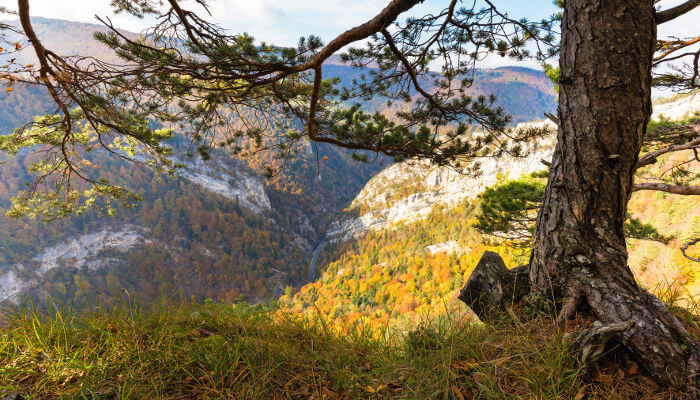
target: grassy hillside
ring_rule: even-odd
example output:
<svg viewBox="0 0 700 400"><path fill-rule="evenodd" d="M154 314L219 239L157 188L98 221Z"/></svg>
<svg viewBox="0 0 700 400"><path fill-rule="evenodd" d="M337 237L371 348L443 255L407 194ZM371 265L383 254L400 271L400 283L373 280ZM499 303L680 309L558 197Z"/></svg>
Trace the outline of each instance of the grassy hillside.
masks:
<svg viewBox="0 0 700 400"><path fill-rule="evenodd" d="M9 326L0 332L0 395L4 398L157 399L325 399L604 399L680 399L680 393L673 389L661 389L642 375L637 364L605 363L585 382L563 338L565 331L555 327L548 316L540 315L528 321L516 315L493 326L487 326L450 314L439 322L418 325L403 336L387 330L378 337L360 329L339 335L321 313L310 319L298 319L276 309L242 304L231 306L209 303L204 305L162 306L146 311L137 308L117 307L108 310L100 309L75 317L68 312L37 315L25 312L9 317ZM700 321L681 309L675 308L698 338Z"/></svg>

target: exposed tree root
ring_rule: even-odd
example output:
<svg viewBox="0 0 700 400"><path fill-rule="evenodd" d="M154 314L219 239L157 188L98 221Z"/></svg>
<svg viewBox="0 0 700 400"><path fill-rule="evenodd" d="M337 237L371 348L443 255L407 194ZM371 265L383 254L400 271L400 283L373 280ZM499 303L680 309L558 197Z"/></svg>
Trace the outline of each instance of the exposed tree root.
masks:
<svg viewBox="0 0 700 400"><path fill-rule="evenodd" d="M548 299L549 295L539 290L531 291L527 267L519 267L509 271L500 256L486 251L458 297L473 309L476 315L485 322L492 321L499 315L506 314L511 307L522 303L523 309L534 301L554 302L562 305L557 316L557 323L561 326L579 314L596 321L591 325L587 324L578 331L566 333L565 337L572 345L584 371L584 375L588 375L604 353L606 344L614 337L638 365L651 377L662 384L685 389L689 399L700 400L700 346L685 329L681 323L658 298L638 287L627 285L622 280L593 274L594 266L589 265L584 276L573 268L567 284L555 293L569 293L565 299L558 298ZM553 313L552 307L542 307L535 304L534 311L546 309Z"/></svg>
<svg viewBox="0 0 700 400"><path fill-rule="evenodd" d="M616 323L605 325L599 321L595 321L591 328L565 334L564 339L572 345L576 350L577 358L582 367L584 372L584 376L588 376L596 362L605 351L605 347L608 342L614 335L630 329L634 326L635 322L631 320L629 321Z"/></svg>
<svg viewBox="0 0 700 400"><path fill-rule="evenodd" d="M571 295L566 299L559 314L557 318L557 324L562 327L566 322L574 318L578 308L582 294L579 290L573 290Z"/></svg>
<svg viewBox="0 0 700 400"><path fill-rule="evenodd" d="M503 313L508 306L518 303L530 290L528 271L527 267L519 267L511 270L506 267L502 259L497 253L486 251L475 268L466 284L459 294L459 299L466 303L481 320L488 320L493 316Z"/></svg>

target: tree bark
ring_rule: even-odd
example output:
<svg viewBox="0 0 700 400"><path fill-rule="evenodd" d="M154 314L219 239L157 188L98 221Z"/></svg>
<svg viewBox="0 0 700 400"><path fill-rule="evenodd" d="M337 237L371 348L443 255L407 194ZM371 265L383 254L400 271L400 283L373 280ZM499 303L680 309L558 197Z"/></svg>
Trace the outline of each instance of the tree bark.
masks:
<svg viewBox="0 0 700 400"><path fill-rule="evenodd" d="M687 195L700 195L700 186L688 186L674 185L662 183L646 182L634 184L631 191L648 190L657 191L661 191L674 194Z"/></svg>
<svg viewBox="0 0 700 400"><path fill-rule="evenodd" d="M459 299L466 303L483 322L496 315L501 314L506 307L518 302L530 292L530 286L527 267L523 266L512 269L508 269L502 259L497 253L486 251L478 263L464 287L460 292Z"/></svg>
<svg viewBox="0 0 700 400"><path fill-rule="evenodd" d="M531 290L544 290L573 307L565 307L567 314L583 310L606 325L633 320L633 327L617 336L629 348L649 374L665 384L685 385L692 399L700 393L700 348L679 322L658 299L638 286L628 265L623 227L628 201L633 188L633 177L651 109L651 71L656 33L653 0L566 0L562 24L558 140L553 158L543 204L538 217L530 263Z"/></svg>

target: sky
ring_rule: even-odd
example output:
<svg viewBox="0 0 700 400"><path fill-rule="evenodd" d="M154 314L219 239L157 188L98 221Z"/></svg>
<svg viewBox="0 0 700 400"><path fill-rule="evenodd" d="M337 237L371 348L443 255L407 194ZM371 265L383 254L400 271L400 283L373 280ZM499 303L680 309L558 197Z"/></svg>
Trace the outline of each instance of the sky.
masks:
<svg viewBox="0 0 700 400"><path fill-rule="evenodd" d="M262 39L284 44L294 44L299 36L315 32L323 38L328 39L344 31L369 19L381 10L390 0L209 0L213 20L234 31L246 31ZM39 16L87 22L96 22L94 15L113 15L108 0L30 0L30 14ZM541 18L552 13L555 9L550 0L535 0L528 2L513 0L501 0L496 3L514 15ZM120 15L113 18L124 29L137 31L144 27L144 21L125 15ZM445 7L446 0L427 0L415 8L415 14L424 14L424 11L439 11ZM15 0L0 0L0 5L13 9L17 8ZM194 2L191 0L183 2L184 7L195 7Z"/></svg>
<svg viewBox="0 0 700 400"><path fill-rule="evenodd" d="M245 32L252 34L256 39L279 45L295 45L300 37L315 34L327 42L342 32L375 16L390 0L210 0L211 20L236 33ZM109 5L109 0L30 0L30 14L38 16L96 23L95 15L109 16L119 28L137 32L149 25L149 21L122 14L114 16ZM550 0L494 0L496 5L513 17L537 20L547 17L557 10ZM699 34L700 8L659 28L660 34L674 34L678 36L695 36ZM445 7L447 0L427 0L401 17L438 12ZM486 68L507 65L521 65L537 67L532 61L525 64L493 55L479 66ZM678 0L663 0L658 4L664 9L683 2ZM0 0L0 6L16 9L16 0ZM184 7L196 7L193 0L183 2Z"/></svg>

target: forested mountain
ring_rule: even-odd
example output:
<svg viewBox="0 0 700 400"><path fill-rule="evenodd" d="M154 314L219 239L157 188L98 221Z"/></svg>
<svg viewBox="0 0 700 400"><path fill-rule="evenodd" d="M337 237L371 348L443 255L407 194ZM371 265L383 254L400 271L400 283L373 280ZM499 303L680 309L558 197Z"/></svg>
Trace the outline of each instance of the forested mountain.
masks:
<svg viewBox="0 0 700 400"><path fill-rule="evenodd" d="M118 209L115 217L104 217L96 211L47 224L35 221L11 220L4 215L9 206L9 197L31 178L26 172L29 155L4 159L1 168L0 192L2 253L0 261L7 273L0 278L0 285L5 295L13 297L30 285L39 284L53 296L69 295L82 285L92 296L99 291L103 297L113 297L124 288L137 297L149 300L166 293L182 297L213 298L223 301L233 301L240 296L249 301L273 297L275 287L285 284L300 284L306 279L306 257L322 227L324 210L341 208L378 167L370 165L355 165L347 154L325 146L319 146L319 155L336 168L322 167L325 180L315 185L315 170L311 162L301 160L294 165L296 175L268 181L242 162L218 155L209 163L196 163L179 177L165 177L100 156L90 159L111 178L119 181L128 178L132 186L145 196L135 209Z"/></svg>
<svg viewBox="0 0 700 400"><path fill-rule="evenodd" d="M278 296L285 286L297 287L307 281L312 250L339 211L348 206L370 178L392 162L386 159L360 164L351 159L350 152L326 145L307 145L301 154L272 179L262 178L263 165L271 159L269 154L258 154L245 158L232 158L224 152L215 152L209 161L186 157L190 144L177 136L172 143L178 160L187 161L188 168L178 177L158 176L149 171L111 159L103 154L91 154L85 161L103 173L106 178L140 192L145 198L135 209L118 209L115 217L106 217L95 211L48 224L26 219L10 220L5 215L12 197L32 178L27 169L33 154L21 153L15 157L4 156L0 165L0 270L0 301L17 302L28 289L31 296L56 299L82 293L108 300L124 294L149 302L163 295L179 299L208 298L230 303L240 297L248 301L258 301ZM495 93L499 103L518 121L531 120L556 107L552 86L542 72L521 68L501 68L476 72L479 78L470 92L475 95ZM62 54L85 54L111 57L89 34L100 26L67 21L38 18L33 21L38 35L53 49ZM0 95L0 129L6 132L36 115L51 110L47 97L41 90L16 84L11 92ZM326 77L338 77L342 83L358 78L362 72L334 61L324 67ZM400 105L387 106L382 100L364 104L366 109L392 116ZM19 62L33 62L29 56Z"/></svg>

